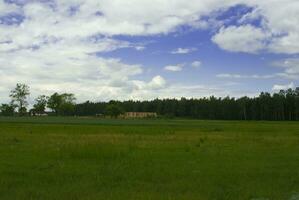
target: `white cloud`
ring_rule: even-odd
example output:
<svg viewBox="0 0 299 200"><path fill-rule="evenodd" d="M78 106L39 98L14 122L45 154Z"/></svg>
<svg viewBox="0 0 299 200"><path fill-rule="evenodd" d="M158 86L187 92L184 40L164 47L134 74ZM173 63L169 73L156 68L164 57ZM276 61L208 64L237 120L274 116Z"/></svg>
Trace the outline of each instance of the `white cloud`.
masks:
<svg viewBox="0 0 299 200"><path fill-rule="evenodd" d="M255 53L262 50L274 53L294 54L299 53L299 46L298 42L299 36L299 1L295 0L283 0L285 1L277 0L241 0L237 2L254 8L251 13L245 14L239 21L240 25L236 26L222 27L220 31L213 37L213 41L223 49L236 52L242 52ZM249 25L247 24L256 19L261 19L261 25L260 27Z"/></svg>
<svg viewBox="0 0 299 200"><path fill-rule="evenodd" d="M182 70L184 66L183 64L178 64L180 65L169 65L164 67L164 70L173 72L177 72L182 71Z"/></svg>
<svg viewBox="0 0 299 200"><path fill-rule="evenodd" d="M291 54L299 52L299 46L298 42L299 36L299 1L295 0L287 0L283 1L275 0L270 1L265 1L257 3L259 7L260 13L265 20L264 26L268 28L276 37L272 38L272 40L269 46L269 51L277 53L286 53Z"/></svg>
<svg viewBox="0 0 299 200"><path fill-rule="evenodd" d="M285 90L290 89L294 89L295 87L294 83L292 81L292 83L285 85L281 85L277 84L273 86L272 90L275 91Z"/></svg>
<svg viewBox="0 0 299 200"><path fill-rule="evenodd" d="M79 100L86 99L100 99L117 98L118 96L125 97L134 89L134 76L143 72L142 67L138 65L128 65L123 63L117 59L105 59L92 55L85 54L83 49L72 49L72 45L69 48L57 46L56 47L39 49L34 52L30 50L24 50L17 53L6 54L6 57L0 59L0 66L5 66L0 68L0 84L6 86L7 90L4 95L8 95L8 91L18 82L23 82L30 85L34 95L41 93L49 94L56 91L61 92L69 91L79 95Z"/></svg>
<svg viewBox="0 0 299 200"><path fill-rule="evenodd" d="M231 0L226 0L222 5L218 5L217 0L206 0L201 3L196 3L196 1L192 1L188 2L180 0L175 0L170 3L166 0L132 0L128 1L118 0L103 0L99 1L89 0L77 0L75 1L57 1L57 11L60 16L64 18L69 16L68 12L70 7L75 5L79 6L78 12L72 15L72 20L71 24L75 27L68 26L71 25L63 23L57 26L68 25L64 28L69 29L77 28L80 24L82 29L79 33L71 33L74 34L86 34L91 32L95 32L110 35L117 35L121 34L130 35L166 34L175 30L178 26L188 24L199 20L200 16L206 14L210 11L230 4ZM95 15L95 13L100 13L100 15ZM64 30L65 33L70 31Z"/></svg>
<svg viewBox="0 0 299 200"><path fill-rule="evenodd" d="M173 54L188 54L193 52L197 50L197 48L178 48L170 52Z"/></svg>
<svg viewBox="0 0 299 200"><path fill-rule="evenodd" d="M148 86L152 89L160 89L165 87L166 86L166 82L164 78L158 75L159 76L155 76L149 83Z"/></svg>
<svg viewBox="0 0 299 200"><path fill-rule="evenodd" d="M89 0L77 0L55 1L51 4L34 1L21 1L24 5L10 4L6 1L0 0L0 17L14 13L22 16L23 18L10 25L4 21L0 21L0 94L2 99L17 82L24 82L30 84L33 94L48 93L55 91L69 91L78 94L80 99L101 99L120 98L124 99L133 97L148 98L158 95L158 91L162 90L168 95L179 95L160 75L148 81L135 77L143 72L143 66L131 64L116 58L106 59L97 54L122 48L133 48L139 51L143 50L147 46L115 39L114 36L124 35L129 36L142 36L174 33L182 26L197 28L210 28L217 29L221 25L222 27L212 39L221 47L230 51L257 52L265 49L271 52L280 53L299 53L298 39L299 35L299 2L295 0L200 0L173 0L170 4L169 0L103 0L99 1ZM207 20L207 17L223 11L232 6L240 3L253 7L253 14L249 15L240 21L240 25L225 27L221 22L213 18ZM298 75L296 65L288 66L279 76L295 79ZM248 21L258 17L263 18L262 27L247 25ZM166 67L172 71L182 71L183 65L175 65ZM193 49L179 48L175 53L189 53ZM77 10L73 11L69 8L77 6Z"/></svg>
<svg viewBox="0 0 299 200"><path fill-rule="evenodd" d="M216 43L220 48L230 51L235 52L243 52L256 53L261 50L265 48L266 43L267 35L262 29L249 25L246 25L242 26L238 26L240 27L232 26L225 28L221 28L219 32L214 36L213 35L212 41Z"/></svg>
<svg viewBox="0 0 299 200"><path fill-rule="evenodd" d="M202 62L200 61L195 61L191 63L191 66L194 68L200 68L202 64Z"/></svg>
<svg viewBox="0 0 299 200"><path fill-rule="evenodd" d="M170 3L166 0L132 0L128 1L116 0L108 0L96 1L92 0L58 1L54 4L54 8L45 3L40 3L29 1L23 7L5 3L1 0L0 3L0 13L6 13L15 12L24 13L25 19L21 26L13 26L9 27L0 25L1 39L12 40L12 43L17 45L43 42L43 38L65 38L88 37L94 35L101 34L110 36L115 35L138 35L167 34L171 32L175 32L181 25L185 25L197 28L215 27L214 24L221 24L219 20L203 18L205 17L227 9L231 6L241 4L249 6L254 8L252 13L246 13L239 21L241 26L235 26L223 27L212 39L222 48L233 51L254 52L264 49L274 52L281 53L299 53L299 47L298 41L299 35L299 2L296 0L225 0L203 0L199 2L192 0L187 2L183 0L175 0ZM262 18L262 28L256 27L247 24L252 19ZM76 6L78 7L77 12L71 13L70 8ZM237 45L233 38L238 38L237 43L242 43ZM180 52L186 52L183 47ZM242 45L249 46L248 50ZM266 43L262 42L266 39Z"/></svg>

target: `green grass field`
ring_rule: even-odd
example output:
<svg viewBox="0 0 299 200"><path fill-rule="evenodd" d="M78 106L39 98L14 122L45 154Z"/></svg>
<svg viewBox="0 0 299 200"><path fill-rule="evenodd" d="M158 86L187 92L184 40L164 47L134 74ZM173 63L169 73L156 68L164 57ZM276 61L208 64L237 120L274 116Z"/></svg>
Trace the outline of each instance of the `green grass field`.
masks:
<svg viewBox="0 0 299 200"><path fill-rule="evenodd" d="M166 200L170 199L185 200L222 200L229 199L252 200L294 200L299 199L299 123L291 122L252 122L222 121L170 120L110 120L71 118L50 118L0 118L0 200L13 199L19 200L28 199L54 200L58 199L75 200L122 199L143 199Z"/></svg>

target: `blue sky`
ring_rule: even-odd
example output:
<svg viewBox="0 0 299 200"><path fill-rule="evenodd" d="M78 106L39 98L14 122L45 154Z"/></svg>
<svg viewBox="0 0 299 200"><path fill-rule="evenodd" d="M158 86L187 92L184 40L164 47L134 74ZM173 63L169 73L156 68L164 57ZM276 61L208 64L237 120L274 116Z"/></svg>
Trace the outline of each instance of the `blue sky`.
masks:
<svg viewBox="0 0 299 200"><path fill-rule="evenodd" d="M7 102L9 92L18 81L30 85L32 101L39 94L50 94L54 92L71 92L76 94L79 101L91 100L96 101L115 99L123 100L129 99L180 98L180 97L195 98L212 95L219 96L256 96L262 91L274 92L281 89L294 88L299 85L299 2L295 0L173 0L97 0L34 1L30 0L0 0L0 102Z"/></svg>

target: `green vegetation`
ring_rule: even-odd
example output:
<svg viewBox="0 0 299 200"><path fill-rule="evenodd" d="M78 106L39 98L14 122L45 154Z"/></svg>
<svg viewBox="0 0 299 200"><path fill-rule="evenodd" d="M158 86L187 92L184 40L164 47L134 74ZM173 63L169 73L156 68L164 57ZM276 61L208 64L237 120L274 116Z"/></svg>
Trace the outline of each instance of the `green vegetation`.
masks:
<svg viewBox="0 0 299 200"><path fill-rule="evenodd" d="M87 101L83 103L76 103L76 99L75 94L69 93L55 93L49 96L41 95L36 98L33 107L30 112L26 112L28 105L27 99L30 93L29 86L22 84L17 84L15 89L10 92L11 101L10 104L2 104L0 107L0 116L15 116L17 113L20 117L29 114L35 116L47 115L64 116L101 116L106 115L115 118L126 112L146 112L155 113L161 117L170 118L177 118L209 120L258 120L281 121L299 121L299 86L295 89L282 90L277 93L271 94L263 91L258 97L247 97L235 98L231 97L219 98L213 96L196 99L187 99L183 97L180 99L160 99L140 101L134 101L130 100L126 101L118 101L112 100L108 102L93 102ZM50 110L52 112L45 112Z"/></svg>
<svg viewBox="0 0 299 200"><path fill-rule="evenodd" d="M111 117L117 118L120 115L124 113L124 112L121 107L121 106L112 103L112 104L107 105L105 111L106 109L106 114L110 116Z"/></svg>
<svg viewBox="0 0 299 200"><path fill-rule="evenodd" d="M46 108L47 104L47 103L49 99L48 97L44 95L42 95L38 96L35 100L35 105L34 103L33 108L31 112L36 112L34 113L32 114L41 114L45 113Z"/></svg>
<svg viewBox="0 0 299 200"><path fill-rule="evenodd" d="M261 199L282 200L297 199L299 190L299 124L294 122L249 122L227 121L165 120L101 120L93 118L59 118L55 117L35 118L0 118L0 199L41 199L45 200L66 199L122 199L180 199L193 200L204 199L235 199L246 200Z"/></svg>
<svg viewBox="0 0 299 200"><path fill-rule="evenodd" d="M13 90L11 92L9 96L11 97L11 103L13 106L14 104L17 109L18 107L18 112L20 116L22 116L26 114L27 110L28 103L27 98L30 93L29 90L29 86L28 86L24 84L19 84L19 83L15 86L17 87Z"/></svg>
<svg viewBox="0 0 299 200"><path fill-rule="evenodd" d="M76 98L75 98L74 94L70 94L66 93L62 94L55 93L49 97L47 103L48 108L55 112L56 115L62 115L66 116L71 115L74 113L74 107Z"/></svg>

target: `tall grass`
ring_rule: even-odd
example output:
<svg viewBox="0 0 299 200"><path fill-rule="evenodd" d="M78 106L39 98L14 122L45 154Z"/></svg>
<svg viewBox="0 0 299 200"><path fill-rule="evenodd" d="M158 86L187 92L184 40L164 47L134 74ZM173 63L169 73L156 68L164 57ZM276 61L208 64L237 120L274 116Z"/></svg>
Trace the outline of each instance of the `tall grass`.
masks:
<svg viewBox="0 0 299 200"><path fill-rule="evenodd" d="M299 127L299 123L249 122L244 122L169 120L108 120L68 118L0 118L0 199L132 199L241 199L287 199L295 198L299 191Z"/></svg>

